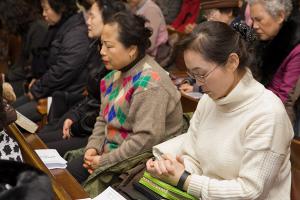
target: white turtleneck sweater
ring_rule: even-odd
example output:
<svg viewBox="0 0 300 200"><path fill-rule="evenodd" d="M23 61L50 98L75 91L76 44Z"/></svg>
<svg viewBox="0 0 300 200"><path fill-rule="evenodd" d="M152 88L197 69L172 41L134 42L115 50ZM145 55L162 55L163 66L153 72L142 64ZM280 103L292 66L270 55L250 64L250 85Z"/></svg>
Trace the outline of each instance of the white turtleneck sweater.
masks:
<svg viewBox="0 0 300 200"><path fill-rule="evenodd" d="M290 200L291 175L290 170L290 143L293 136L293 129L281 100L270 91L264 88L261 84L254 80L249 69L235 88L224 98L217 100L213 100L207 94L202 97L192 118L188 132L185 134L156 146L152 149L155 156L165 153L182 154L184 157L184 163L187 171L192 173L187 192L203 200L212 199L248 200L252 199L277 200Z"/></svg>

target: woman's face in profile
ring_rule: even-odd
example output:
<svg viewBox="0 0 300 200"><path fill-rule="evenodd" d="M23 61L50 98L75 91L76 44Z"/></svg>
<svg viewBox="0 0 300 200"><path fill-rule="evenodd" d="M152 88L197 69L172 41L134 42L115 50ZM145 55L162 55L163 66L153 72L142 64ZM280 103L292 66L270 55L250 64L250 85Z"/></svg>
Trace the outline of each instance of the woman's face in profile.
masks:
<svg viewBox="0 0 300 200"><path fill-rule="evenodd" d="M51 7L48 1L49 0L42 0L41 3L41 4L43 11L43 16L45 20L49 25L53 25L57 24L60 20L62 15L55 12Z"/></svg>
<svg viewBox="0 0 300 200"><path fill-rule="evenodd" d="M263 4L259 3L254 3L250 8L250 14L253 21L253 27L261 40L266 41L271 40L277 35L281 28L285 18L285 14L282 12L280 13L276 16L272 16L265 8Z"/></svg>
<svg viewBox="0 0 300 200"><path fill-rule="evenodd" d="M119 37L119 31L118 24L116 23L111 23L113 24L108 24L104 25L101 37L102 49L101 47L100 53L102 57L103 62L108 70L119 70L128 65L132 62L136 52L135 47L126 47L120 42Z"/></svg>
<svg viewBox="0 0 300 200"><path fill-rule="evenodd" d="M207 60L198 52L191 50L186 50L184 53L184 60L188 71L190 75L196 79L196 83L202 88L203 92L209 95L212 99L216 100L221 98L227 95L233 84L234 80L234 74L231 70L227 70L227 64L220 66L213 62Z"/></svg>
<svg viewBox="0 0 300 200"><path fill-rule="evenodd" d="M88 12L87 27L88 25L88 36L91 38L99 38L103 29L104 24L103 23L102 14L99 8L97 3L94 3Z"/></svg>

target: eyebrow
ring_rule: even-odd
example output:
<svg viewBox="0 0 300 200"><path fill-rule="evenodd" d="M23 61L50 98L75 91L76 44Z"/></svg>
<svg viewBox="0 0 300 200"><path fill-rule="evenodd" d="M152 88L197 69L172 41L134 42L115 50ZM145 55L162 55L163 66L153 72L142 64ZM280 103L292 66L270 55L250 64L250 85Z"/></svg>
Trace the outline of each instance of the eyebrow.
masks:
<svg viewBox="0 0 300 200"><path fill-rule="evenodd" d="M200 67L196 67L190 70L188 70L192 72L195 74L199 74L197 75L204 74L204 72ZM195 73L193 72L197 72L199 73Z"/></svg>

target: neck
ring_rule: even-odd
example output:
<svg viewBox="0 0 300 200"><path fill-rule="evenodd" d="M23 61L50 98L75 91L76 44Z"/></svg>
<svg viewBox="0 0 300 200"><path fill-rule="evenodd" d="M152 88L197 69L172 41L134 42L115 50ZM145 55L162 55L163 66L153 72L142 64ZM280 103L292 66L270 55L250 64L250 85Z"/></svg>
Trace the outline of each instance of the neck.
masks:
<svg viewBox="0 0 300 200"><path fill-rule="evenodd" d="M235 72L234 75L234 79L232 84L228 89L225 96L224 97L228 95L237 85L243 77L246 71L244 70L237 70L236 74Z"/></svg>
<svg viewBox="0 0 300 200"><path fill-rule="evenodd" d="M139 55L137 56L136 56L134 60L130 63L121 69L119 70L124 73L125 72L126 72L137 64L144 56L143 55Z"/></svg>

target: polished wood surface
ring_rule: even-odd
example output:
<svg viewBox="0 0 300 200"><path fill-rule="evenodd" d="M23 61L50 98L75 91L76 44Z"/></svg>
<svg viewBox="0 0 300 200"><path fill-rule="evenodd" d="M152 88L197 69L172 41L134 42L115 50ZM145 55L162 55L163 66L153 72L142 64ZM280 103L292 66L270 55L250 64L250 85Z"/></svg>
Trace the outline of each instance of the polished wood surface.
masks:
<svg viewBox="0 0 300 200"><path fill-rule="evenodd" d="M291 143L291 158L292 174L292 178L291 195L291 200L299 200L300 198L300 141L295 139L293 139Z"/></svg>
<svg viewBox="0 0 300 200"><path fill-rule="evenodd" d="M52 187L56 197L56 199L61 200L69 200L74 199L89 198L88 194L84 191L82 187L66 169L59 169L49 170L44 164L35 152L34 149L42 149L48 147L40 139L37 134L29 134L25 133L25 134L21 133L14 123L7 127L8 133L17 140L21 149L24 161L29 164L39 169L48 174L51 179L52 183Z"/></svg>
<svg viewBox="0 0 300 200"><path fill-rule="evenodd" d="M181 100L182 108L184 113L193 112L196 110L199 99L194 98L190 96L183 92L181 92Z"/></svg>

